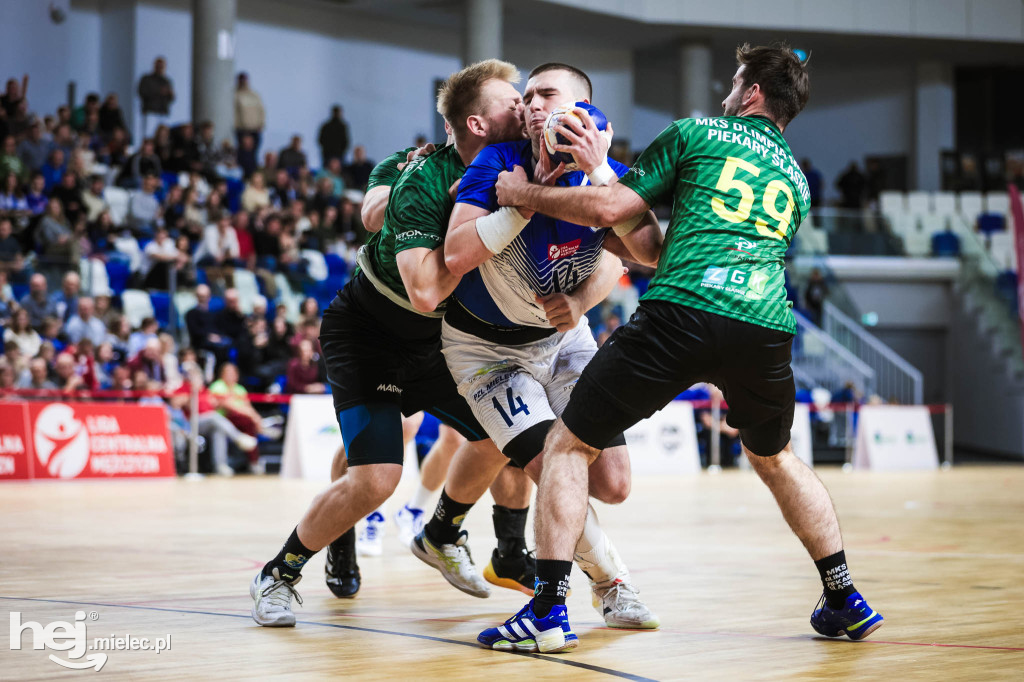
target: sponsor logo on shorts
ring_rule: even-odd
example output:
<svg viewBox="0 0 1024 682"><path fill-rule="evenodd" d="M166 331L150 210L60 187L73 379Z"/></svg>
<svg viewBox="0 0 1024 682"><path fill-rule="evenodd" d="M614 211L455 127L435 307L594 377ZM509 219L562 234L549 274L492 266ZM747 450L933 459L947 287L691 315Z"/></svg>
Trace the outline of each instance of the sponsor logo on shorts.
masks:
<svg viewBox="0 0 1024 682"><path fill-rule="evenodd" d="M577 239L563 244L549 244L548 249L548 261L563 259L574 255L579 249L581 245L581 239Z"/></svg>
<svg viewBox="0 0 1024 682"><path fill-rule="evenodd" d="M472 398L474 401L478 401L495 390L497 388L505 384L512 377L518 374L518 370L512 370L505 371L491 379L486 385L480 388L473 393Z"/></svg>
<svg viewBox="0 0 1024 682"><path fill-rule="evenodd" d="M394 384L385 384L383 383L378 386L376 390L382 392L388 392L400 394L402 393L402 389Z"/></svg>

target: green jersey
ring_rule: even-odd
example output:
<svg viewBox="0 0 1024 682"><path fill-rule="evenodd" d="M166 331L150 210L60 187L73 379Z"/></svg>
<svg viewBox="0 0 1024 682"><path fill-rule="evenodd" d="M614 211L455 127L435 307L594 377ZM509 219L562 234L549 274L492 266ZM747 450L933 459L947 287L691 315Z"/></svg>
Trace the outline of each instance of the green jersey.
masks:
<svg viewBox="0 0 1024 682"><path fill-rule="evenodd" d="M369 177L366 192L378 186L393 186L401 174L401 170L397 166L405 162L409 153L417 148L411 147L402 151L394 153L375 166Z"/></svg>
<svg viewBox="0 0 1024 682"><path fill-rule="evenodd" d="M432 250L441 246L447 231L449 218L454 205L448 189L465 173L465 167L454 145L449 145L427 156L416 158L405 167L391 191L382 229L372 237L359 254L359 265L379 290L399 305L412 309L397 266L396 255L403 250L422 247ZM443 317L443 305L427 316Z"/></svg>
<svg viewBox="0 0 1024 682"><path fill-rule="evenodd" d="M765 117L756 116L685 119L672 123L643 153L629 173L620 180L652 206L671 197L672 213L657 271L643 299L665 300L778 330L795 332L795 323L784 287L784 255L811 202L807 182L779 129Z"/></svg>

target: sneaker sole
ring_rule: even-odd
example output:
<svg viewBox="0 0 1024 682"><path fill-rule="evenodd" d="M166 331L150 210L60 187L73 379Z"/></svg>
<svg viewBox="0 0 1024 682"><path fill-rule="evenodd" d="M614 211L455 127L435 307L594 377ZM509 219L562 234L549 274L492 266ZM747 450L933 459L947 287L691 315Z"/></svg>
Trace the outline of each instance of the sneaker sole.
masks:
<svg viewBox="0 0 1024 682"><path fill-rule="evenodd" d="M460 591L469 595L479 598L489 598L490 594L489 590L483 593L477 592L454 581L444 569L437 563L435 558L424 550L422 550L414 540L409 546L413 554L423 562L429 566L434 568L454 587Z"/></svg>
<svg viewBox="0 0 1024 682"><path fill-rule="evenodd" d="M607 627L617 629L644 630L654 630L660 628L660 619L655 618L644 621L640 623L617 623L606 619L605 622Z"/></svg>
<svg viewBox="0 0 1024 682"><path fill-rule="evenodd" d="M847 635L852 641L859 641L864 639L884 625L885 620L879 620L879 621L865 629L857 638L851 636L848 632L842 631L842 633Z"/></svg>
<svg viewBox="0 0 1024 682"><path fill-rule="evenodd" d="M529 589L514 579L499 577L493 569L492 563L489 562L483 572L483 576L486 581L497 586L521 592L529 596L534 596L534 589Z"/></svg>

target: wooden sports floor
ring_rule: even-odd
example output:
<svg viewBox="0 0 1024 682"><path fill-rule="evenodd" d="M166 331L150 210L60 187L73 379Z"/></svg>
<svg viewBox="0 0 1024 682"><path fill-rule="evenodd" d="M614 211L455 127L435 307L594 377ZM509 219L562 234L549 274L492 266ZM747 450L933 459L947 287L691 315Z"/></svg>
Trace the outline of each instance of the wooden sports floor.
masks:
<svg viewBox="0 0 1024 682"><path fill-rule="evenodd" d="M477 632L512 615L526 597L500 588L486 601L457 592L399 545L392 525L381 558L361 558L363 589L355 601L334 600L322 582L322 557L307 565L296 629L263 629L249 619L248 581L287 535L319 485L267 477L189 481L4 484L0 489L0 679L222 679L499 680L508 679L809 680L814 679L1023 680L1024 672L1024 467L959 467L949 472L894 474L819 472L832 491L844 528L848 557L856 584L888 622L866 642L818 638L807 622L820 590L817 573L782 520L768 492L751 472L636 479L630 500L618 507L599 507L598 512L664 627L655 633L608 630L591 607L585 579L577 570L568 606L582 645L569 655L520 655L488 651L474 646ZM101 672L65 670L31 647L31 633L25 632L21 651L9 648L10 611L20 612L20 622L74 621L76 610L85 612L89 638L126 635L151 638L172 636L168 651L111 651ZM480 567L494 546L488 500L471 513L467 525Z"/></svg>

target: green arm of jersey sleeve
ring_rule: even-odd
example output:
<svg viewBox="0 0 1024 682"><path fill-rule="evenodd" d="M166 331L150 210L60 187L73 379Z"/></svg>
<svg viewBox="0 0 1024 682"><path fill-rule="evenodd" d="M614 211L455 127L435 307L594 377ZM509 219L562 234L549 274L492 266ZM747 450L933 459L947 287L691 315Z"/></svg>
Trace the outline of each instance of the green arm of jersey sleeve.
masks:
<svg viewBox="0 0 1024 682"><path fill-rule="evenodd" d="M426 248L433 250L442 245L448 221L448 210L429 189L416 182L403 179L402 183L393 188L387 211L385 223L394 227L395 239L394 253L414 248Z"/></svg>
<svg viewBox="0 0 1024 682"><path fill-rule="evenodd" d="M670 125L648 146L625 176L620 179L620 183L637 193L649 206L654 206L671 197L676 185L677 169L677 162L685 153L685 132L683 128L683 121L676 121Z"/></svg>
<svg viewBox="0 0 1024 682"><path fill-rule="evenodd" d="M393 186L401 174L398 165L406 161L408 153L415 148L408 148L390 155L374 167L370 174L367 187L367 191L378 186Z"/></svg>

